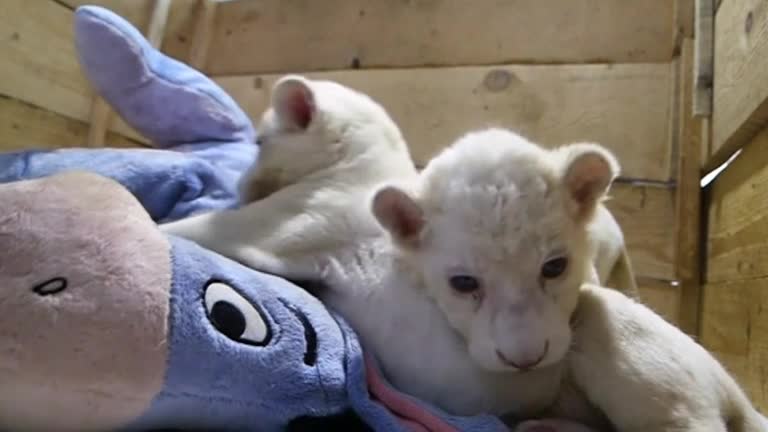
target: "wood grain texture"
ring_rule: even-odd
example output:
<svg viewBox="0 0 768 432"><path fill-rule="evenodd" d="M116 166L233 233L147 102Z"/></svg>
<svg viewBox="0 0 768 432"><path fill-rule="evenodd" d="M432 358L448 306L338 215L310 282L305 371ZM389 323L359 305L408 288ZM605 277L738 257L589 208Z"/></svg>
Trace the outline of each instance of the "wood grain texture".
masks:
<svg viewBox="0 0 768 432"><path fill-rule="evenodd" d="M381 103L400 126L409 142L416 163L422 165L439 151L468 130L490 126L500 126L512 128L549 147L581 140L598 142L613 150L621 160L623 176L664 181L670 179L670 104L673 85L672 68L667 64L627 64L621 65L515 66L346 71L306 74L313 78L334 80L366 93ZM214 78L232 95L256 122L267 105L271 88L278 75L257 75Z"/></svg>
<svg viewBox="0 0 768 432"><path fill-rule="evenodd" d="M712 156L706 167L713 168L726 161L728 157L754 137L768 122L768 3L762 0L725 0L717 12L715 31L714 88L714 99Z"/></svg>
<svg viewBox="0 0 768 432"><path fill-rule="evenodd" d="M86 145L89 128L87 123L59 115L49 111L6 97L0 97L0 152L38 148L49 149L72 147L82 147ZM114 133L107 133L106 144L111 147L129 148L142 146L142 144Z"/></svg>
<svg viewBox="0 0 768 432"><path fill-rule="evenodd" d="M154 0L59 0L59 2L65 4L74 10L78 7L86 5L100 6L111 10L135 26L141 31L145 31L149 17L154 6ZM181 0L182 3L187 0Z"/></svg>
<svg viewBox="0 0 768 432"><path fill-rule="evenodd" d="M694 86L692 73L694 42L692 39L685 39L682 44L680 56L678 60L678 91L677 154L677 164L675 220L675 275L681 286L682 303L679 320L680 327L690 334L698 334L700 304L701 218L701 201L700 172L701 132L702 128L700 119L694 117L692 108Z"/></svg>
<svg viewBox="0 0 768 432"><path fill-rule="evenodd" d="M4 59L0 64L0 94L43 108L69 118L86 122L90 119L93 93L80 68L74 45L72 11L59 3L49 0L32 1L22 0L7 0L2 3L4 12L0 14L0 28L6 37L0 38L0 55ZM135 140L147 140L121 121L115 121L110 129Z"/></svg>
<svg viewBox="0 0 768 432"><path fill-rule="evenodd" d="M753 403L765 413L768 409L768 339L768 277L744 281L712 283L705 284L701 343L715 355L737 379L747 392Z"/></svg>
<svg viewBox="0 0 768 432"><path fill-rule="evenodd" d="M768 128L744 147L742 152L720 175L715 181L712 187L709 211L706 279L708 283L715 283L768 277Z"/></svg>
<svg viewBox="0 0 768 432"><path fill-rule="evenodd" d="M649 0L628 2L624 0L473 0L470 5L465 0L364 0L353 2L342 0L309 1L297 0L269 0L259 1L236 0L221 3L218 7L215 29L206 71L216 75L347 69L353 66L362 68L483 65L502 63L591 63L668 61L672 59L675 40L674 2L669 0Z"/></svg>
<svg viewBox="0 0 768 432"><path fill-rule="evenodd" d="M219 2L212 0L199 0L195 12L195 17L194 34L190 43L188 59L188 64L197 69L202 69L205 64L209 50L211 36L215 22L214 21L216 14L216 9Z"/></svg>
<svg viewBox="0 0 768 432"><path fill-rule="evenodd" d="M0 26L3 36L0 40L0 94L12 97L75 119L87 120L90 112L91 92L88 84L81 72L73 42L72 11L53 1L6 0L2 4L3 11L0 15Z"/></svg>
<svg viewBox="0 0 768 432"><path fill-rule="evenodd" d="M714 44L713 40L714 28L714 0L695 0L695 35L694 58L694 88L693 111L695 116L708 117L712 115L714 70Z"/></svg>
<svg viewBox="0 0 768 432"><path fill-rule="evenodd" d="M677 26L678 36L678 45L679 47L683 39L688 38L694 38L694 24L695 0L675 0L675 8L674 10L675 22Z"/></svg>
<svg viewBox="0 0 768 432"><path fill-rule="evenodd" d="M675 202L674 189L648 186L634 186L617 184L612 187L610 194L611 198L606 204L608 208L616 218L625 234L625 239L632 264L637 276L662 280L674 280L674 208Z"/></svg>

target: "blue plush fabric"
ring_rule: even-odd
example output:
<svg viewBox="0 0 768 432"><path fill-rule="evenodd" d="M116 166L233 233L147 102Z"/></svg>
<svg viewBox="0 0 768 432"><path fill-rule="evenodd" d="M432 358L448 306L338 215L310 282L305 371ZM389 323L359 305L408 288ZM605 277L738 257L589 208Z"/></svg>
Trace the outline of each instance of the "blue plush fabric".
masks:
<svg viewBox="0 0 768 432"><path fill-rule="evenodd" d="M165 386L148 411L132 428L143 429L173 426L178 428L210 430L242 430L277 431L285 427L289 420L306 415L324 416L336 414L348 406L345 375L345 343L341 328L319 301L282 279L249 270L233 262L185 240L174 239L172 243L173 271L171 299L169 342L171 347ZM217 330L210 321L204 304L205 288L211 282L223 283L235 290L252 305L260 316L252 316L252 320L263 320L269 329L269 339L265 346L256 346L230 339ZM317 336L316 342L307 337L308 331Z"/></svg>
<svg viewBox="0 0 768 432"><path fill-rule="evenodd" d="M201 144L199 153L194 146L187 146L188 153L162 150L142 149L64 149L52 151L24 151L0 154L0 183L25 178L37 178L73 169L85 169L113 179L126 186L143 204L155 221L164 222L175 220L199 211L220 208L231 208L237 204L237 193L235 179L256 156L257 147L249 143L233 142L217 144L216 148Z"/></svg>
<svg viewBox="0 0 768 432"><path fill-rule="evenodd" d="M0 182L45 176L73 168L84 168L119 181L138 197L156 221L167 222L204 210L233 207L238 202L235 179L254 161L259 148L254 144L256 133L250 120L231 97L207 77L186 65L170 58L155 50L137 30L125 20L106 9L95 7L80 7L76 13L76 45L83 72L98 92L126 122L151 140L156 147L169 150L69 149L53 151L27 151L0 155Z"/></svg>
<svg viewBox="0 0 768 432"><path fill-rule="evenodd" d="M127 429L167 427L215 430L266 431L279 430L295 417L323 417L351 409L376 431L403 432L410 430L386 406L373 400L368 391L363 351L354 332L340 319L300 288L280 278L256 272L184 240L172 239L173 284L168 334L170 353L163 390L157 395L147 412ZM133 26L110 11L97 7L79 7L75 15L76 44L84 72L96 89L126 122L151 139L160 150L77 149L50 151L25 151L0 155L0 183L39 177L74 169L89 170L118 181L134 194L156 222L175 220L199 211L236 206L236 179L257 157L254 128L246 115L222 89L197 71L154 50ZM240 294L270 328L272 338L262 347L229 339L213 325L204 303L206 285L219 280ZM464 431L491 432L507 430L497 418L486 416L454 419L422 403L425 410L443 418L446 424ZM308 353L310 334L316 335L316 354Z"/></svg>

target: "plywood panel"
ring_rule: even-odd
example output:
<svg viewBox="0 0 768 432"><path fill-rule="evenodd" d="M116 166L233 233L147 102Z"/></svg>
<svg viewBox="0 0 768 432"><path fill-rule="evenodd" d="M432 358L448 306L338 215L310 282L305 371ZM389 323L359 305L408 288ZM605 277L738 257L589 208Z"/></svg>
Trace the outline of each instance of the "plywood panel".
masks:
<svg viewBox="0 0 768 432"><path fill-rule="evenodd" d="M5 0L2 4L3 11L0 15L0 28L4 34L0 41L0 93L73 118L84 120L88 118L90 108L91 94L87 81L81 73L73 42L72 11L53 1Z"/></svg>
<svg viewBox="0 0 768 432"><path fill-rule="evenodd" d="M122 17L138 28L142 31L144 30L155 0L60 0L61 3L66 5L73 10L80 6L88 5L99 6L109 9ZM185 3L185 0L180 1Z"/></svg>
<svg viewBox="0 0 768 432"><path fill-rule="evenodd" d="M617 219L625 234L625 239L635 272L638 276L664 280L674 280L673 260L674 250L674 190L660 187L636 186L617 184L611 190L611 199L605 203Z"/></svg>
<svg viewBox="0 0 768 432"><path fill-rule="evenodd" d="M624 64L620 65L568 65L469 67L456 68L344 71L307 74L311 77L337 81L367 93L385 106L402 129L411 146L415 160L422 165L438 151L470 129L492 126L510 127L545 145L552 146L579 140L596 141L614 150L621 162L624 176L665 181L670 178L670 124L673 83L672 68L667 64ZM277 75L214 77L244 108L257 121L268 102L269 92Z"/></svg>
<svg viewBox="0 0 768 432"><path fill-rule="evenodd" d="M768 3L762 0L731 0L724 1L717 12L715 30L714 97L712 159L708 166L714 167L723 162L734 152L749 141L768 121Z"/></svg>
<svg viewBox="0 0 768 432"><path fill-rule="evenodd" d="M37 148L50 149L68 147L80 147L85 145L87 139L88 127L86 123L68 118L30 105L7 97L0 97L0 152ZM141 144L117 134L111 133L106 136L106 145L110 147L137 147Z"/></svg>
<svg viewBox="0 0 768 432"><path fill-rule="evenodd" d="M768 370L765 366L768 362L768 277L745 281L713 283L705 285L701 343L714 353L736 377L746 390L754 404L763 410L768 410Z"/></svg>
<svg viewBox="0 0 768 432"><path fill-rule="evenodd" d="M81 72L74 45L72 11L61 4L47 0L34 1L20 0L8 0L2 2L3 12L0 16L0 26L7 37L0 38L0 57L4 58L0 64L0 94L14 98L76 120L88 121L93 93L87 81ZM115 121L110 129L137 140L147 141L122 121Z"/></svg>
<svg viewBox="0 0 768 432"><path fill-rule="evenodd" d="M720 282L768 277L768 130L764 130L751 142L746 146L742 152L721 174L713 184L711 204L709 209L707 282Z"/></svg>
<svg viewBox="0 0 768 432"><path fill-rule="evenodd" d="M628 1L624 0L472 0L401 0L395 1L365 0L354 2L343 0L306 1L300 0L276 0L250 1L238 0L219 4L207 71L214 74L236 74L345 69L351 67L408 67L432 65L483 65L501 63L552 63L669 61L672 57L675 37L674 2L667 0Z"/></svg>

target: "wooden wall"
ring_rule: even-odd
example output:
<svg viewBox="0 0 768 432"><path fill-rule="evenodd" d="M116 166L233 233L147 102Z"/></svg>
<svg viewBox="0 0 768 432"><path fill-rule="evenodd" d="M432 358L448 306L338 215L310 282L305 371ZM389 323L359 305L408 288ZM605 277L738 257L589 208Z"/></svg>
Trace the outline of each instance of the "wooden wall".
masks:
<svg viewBox="0 0 768 432"><path fill-rule="evenodd" d="M705 215L707 219L701 336L702 343L717 355L737 377L758 407L768 411L768 110L768 4L757 0L722 0L715 17L714 46L714 78L711 141L704 145L704 166L708 169L716 166L741 149L740 154L728 165L707 189Z"/></svg>
<svg viewBox="0 0 768 432"><path fill-rule="evenodd" d="M295 72L336 80L370 94L385 106L402 128L419 166L466 130L493 125L513 128L550 147L577 141L596 141L615 151L624 169L608 203L624 229L645 299L655 308L688 331L696 330L698 306L698 235L692 235L698 216L699 128L690 113L694 0L521 0L517 1L475 0L471 9L465 0L328 0L320 2L301 0L237 0L219 3L211 0L174 0L157 44L163 51L204 71L225 87L255 120L266 107L272 82L282 73ZM6 36L0 42L0 53L7 57L0 68L0 149L36 146L56 147L86 144L90 120L100 117L97 100L80 74L72 44L72 9L83 3L100 4L115 10L143 31L149 31L152 14L160 0L6 0L0 24ZM149 143L113 115L106 124L106 145L144 145ZM695 164L690 163L688 148L696 146Z"/></svg>
<svg viewBox="0 0 768 432"><path fill-rule="evenodd" d="M3 36L0 40L0 55L4 59L0 64L0 151L26 148L59 148L85 145L89 129L90 110L93 94L80 70L73 44L72 17L73 10L64 3L51 0L8 0L3 2L3 11L0 15L0 27ZM124 125L117 125L113 128L117 133L109 134L108 141L112 146L131 147L139 145L138 135Z"/></svg>

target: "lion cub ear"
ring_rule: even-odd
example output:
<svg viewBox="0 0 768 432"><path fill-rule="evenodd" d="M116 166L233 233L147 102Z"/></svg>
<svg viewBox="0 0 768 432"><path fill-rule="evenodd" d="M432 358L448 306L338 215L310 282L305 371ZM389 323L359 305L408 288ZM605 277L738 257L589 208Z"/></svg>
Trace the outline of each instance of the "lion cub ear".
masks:
<svg viewBox="0 0 768 432"><path fill-rule="evenodd" d="M564 156L561 163L561 181L567 192L567 207L572 217L578 222L586 222L591 219L597 206L607 193L614 179L618 176L620 169L618 162L612 153L600 145L588 143L579 143L566 146L556 150Z"/></svg>
<svg viewBox="0 0 768 432"><path fill-rule="evenodd" d="M271 104L282 125L287 128L299 131L303 131L307 129L312 121L316 116L316 103L310 80L300 75L286 75L279 79L274 85L271 94Z"/></svg>
<svg viewBox="0 0 768 432"><path fill-rule="evenodd" d="M372 202L372 210L373 214L381 226L390 233L392 237L399 246L412 249L418 247L420 242L425 225L424 214L421 207L412 197L402 190L393 186L385 186L375 192Z"/></svg>

